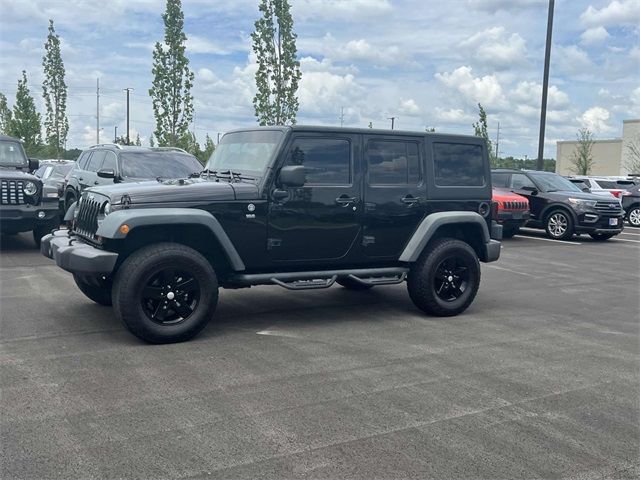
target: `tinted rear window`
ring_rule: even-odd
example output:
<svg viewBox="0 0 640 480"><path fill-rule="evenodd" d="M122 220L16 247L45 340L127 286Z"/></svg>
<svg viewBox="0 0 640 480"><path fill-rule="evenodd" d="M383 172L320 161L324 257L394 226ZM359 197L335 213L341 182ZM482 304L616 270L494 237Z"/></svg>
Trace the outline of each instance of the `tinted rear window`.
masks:
<svg viewBox="0 0 640 480"><path fill-rule="evenodd" d="M433 144L434 161L435 169L435 184L439 186L485 186L483 154L481 146L468 144L438 142Z"/></svg>
<svg viewBox="0 0 640 480"><path fill-rule="evenodd" d="M497 173L493 172L491 175L493 188L494 187L503 188L508 188L509 186L509 173Z"/></svg>

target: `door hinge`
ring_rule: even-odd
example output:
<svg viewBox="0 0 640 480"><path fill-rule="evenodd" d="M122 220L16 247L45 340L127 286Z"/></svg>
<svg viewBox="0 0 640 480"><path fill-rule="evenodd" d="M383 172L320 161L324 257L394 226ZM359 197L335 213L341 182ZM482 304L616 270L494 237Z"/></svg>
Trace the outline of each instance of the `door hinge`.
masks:
<svg viewBox="0 0 640 480"><path fill-rule="evenodd" d="M273 238L268 238L267 241L267 246L268 250L272 249L276 247L280 247L282 243L282 241L281 239Z"/></svg>
<svg viewBox="0 0 640 480"><path fill-rule="evenodd" d="M362 244L363 246L367 246L373 244L375 244L375 238L374 236L370 236L364 235L362 239Z"/></svg>

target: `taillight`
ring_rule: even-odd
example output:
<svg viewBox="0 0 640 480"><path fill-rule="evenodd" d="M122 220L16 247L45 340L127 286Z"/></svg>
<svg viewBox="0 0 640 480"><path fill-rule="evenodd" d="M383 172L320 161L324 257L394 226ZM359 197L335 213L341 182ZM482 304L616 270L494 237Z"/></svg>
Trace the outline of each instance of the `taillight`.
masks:
<svg viewBox="0 0 640 480"><path fill-rule="evenodd" d="M617 198L621 197L621 195L623 191L621 190L611 190L611 193Z"/></svg>

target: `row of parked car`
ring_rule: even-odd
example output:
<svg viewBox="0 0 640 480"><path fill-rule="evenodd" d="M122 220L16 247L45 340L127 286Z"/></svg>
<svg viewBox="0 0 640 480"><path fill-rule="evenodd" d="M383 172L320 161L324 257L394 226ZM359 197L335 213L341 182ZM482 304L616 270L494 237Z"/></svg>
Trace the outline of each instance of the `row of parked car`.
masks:
<svg viewBox="0 0 640 480"><path fill-rule="evenodd" d="M624 219L633 227L640 227L640 177L565 177L549 172L497 169L492 171L493 198L497 208L496 217L503 225L503 237L508 238L516 234L521 227L525 226L544 229L551 239L567 240L575 234L588 234L596 240L606 240L622 232Z"/></svg>

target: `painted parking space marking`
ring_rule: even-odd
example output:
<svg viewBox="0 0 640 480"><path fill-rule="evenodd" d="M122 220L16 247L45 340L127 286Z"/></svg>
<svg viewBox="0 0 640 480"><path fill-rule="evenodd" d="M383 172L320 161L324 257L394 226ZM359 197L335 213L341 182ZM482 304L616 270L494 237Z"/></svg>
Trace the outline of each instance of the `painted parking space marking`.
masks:
<svg viewBox="0 0 640 480"><path fill-rule="evenodd" d="M521 234L515 236L517 237L529 239L544 241L557 243L565 245L580 245L583 243L572 241L558 240L534 236L524 235L519 235Z"/></svg>
<svg viewBox="0 0 640 480"><path fill-rule="evenodd" d="M635 240L619 238L616 237L615 239L611 239L608 241L617 242L623 242L636 243L640 243L640 240Z"/></svg>

